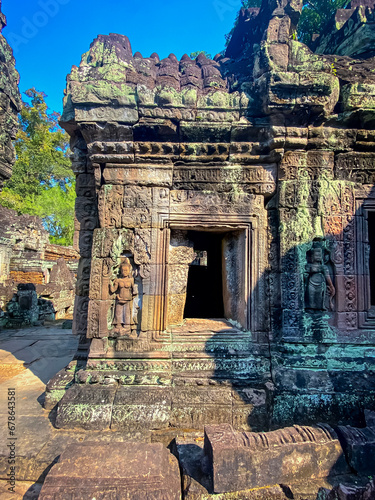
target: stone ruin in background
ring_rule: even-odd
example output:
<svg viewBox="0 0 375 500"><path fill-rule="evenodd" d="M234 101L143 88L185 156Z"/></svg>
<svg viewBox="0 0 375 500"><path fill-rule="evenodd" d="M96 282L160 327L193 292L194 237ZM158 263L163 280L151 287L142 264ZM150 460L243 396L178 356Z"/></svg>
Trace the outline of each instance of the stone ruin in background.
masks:
<svg viewBox="0 0 375 500"><path fill-rule="evenodd" d="M375 4L375 0L352 0L347 8L343 9L338 9L334 17L320 36L318 36L312 45L313 50L318 53L325 54L333 54L341 56L349 56L353 58L367 59L375 56L375 47L374 38L375 28L374 24L375 18L375 14L374 10Z"/></svg>
<svg viewBox="0 0 375 500"><path fill-rule="evenodd" d="M75 285L79 255L74 249L50 244L47 230L43 229L42 221L34 216L24 215L18 216L15 211L0 207L0 327L10 327L25 324L37 324L47 319L72 318L75 293ZM12 50L1 33L6 24L5 16L1 12L1 0L0 1L0 72L2 76L0 82L0 192L5 181L10 178L15 160L15 153L12 141L16 138L18 123L18 114L21 110L22 102L18 87L19 76L16 70Z"/></svg>
<svg viewBox="0 0 375 500"><path fill-rule="evenodd" d="M71 247L65 247L49 243L49 234L43 227L42 221L37 217L24 214L19 216L15 211L0 207L0 302L3 313L0 319L0 327L7 327L19 326L23 324L37 324L47 319L72 319L75 294L75 286L78 267L79 254ZM29 296L30 307L25 303L21 304L20 288L25 288L24 285L32 285L26 286Z"/></svg>
<svg viewBox="0 0 375 500"><path fill-rule="evenodd" d="M47 385L47 408L59 401L68 384L74 382L58 405L57 427L118 430L131 433L170 428L201 429L204 424L231 424L235 429L259 431L295 424L308 425L321 421L337 424L364 424L363 408L374 408L375 280L375 87L374 60L314 53L294 37L303 2L295 0L265 0L258 14L252 12L245 31L235 33L226 53L209 60L201 53L195 61L184 55L180 61L173 54L161 60L155 52L149 58L133 52L128 38L118 34L100 35L68 77L62 126L70 133L74 172L77 176L76 237L81 252L73 329L81 337L79 358ZM374 14L368 8L356 7L342 30L349 30L361 10L362 25Z"/></svg>
<svg viewBox="0 0 375 500"><path fill-rule="evenodd" d="M15 68L15 61L12 50L3 36L2 31L6 24L6 19L1 10L1 0L0 1L0 52L2 56L0 59L0 73L3 76L0 81L0 126L1 130L0 145L0 191L5 180L11 177L12 168L15 161L15 154L14 147L12 142L15 138L18 126L18 120L17 116L21 109L22 102L18 87L19 79L19 75Z"/></svg>

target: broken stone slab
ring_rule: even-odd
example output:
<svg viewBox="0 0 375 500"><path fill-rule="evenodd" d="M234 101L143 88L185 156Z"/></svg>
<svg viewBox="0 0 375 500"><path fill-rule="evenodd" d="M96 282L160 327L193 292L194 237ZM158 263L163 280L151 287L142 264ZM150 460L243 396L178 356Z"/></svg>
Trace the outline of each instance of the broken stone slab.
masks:
<svg viewBox="0 0 375 500"><path fill-rule="evenodd" d="M375 471L375 427L368 427L361 429L348 426L339 426L336 430L343 447L349 465L359 474L372 476Z"/></svg>
<svg viewBox="0 0 375 500"><path fill-rule="evenodd" d="M204 454L203 445L204 441L203 434L197 433L193 435L192 433L181 436L177 436L174 441L172 451L177 457L179 462L181 472L183 497L186 500L220 500L226 498L233 500L285 500L286 497L282 487L276 485L264 488L250 489L238 491L234 493L219 495L213 494L212 485L212 478L208 469Z"/></svg>
<svg viewBox="0 0 375 500"><path fill-rule="evenodd" d="M38 500L42 484L29 481L17 481L15 493L11 496L12 500ZM0 499L9 499L11 494L9 490L9 482L5 480L0 480Z"/></svg>
<svg viewBox="0 0 375 500"><path fill-rule="evenodd" d="M25 416L21 414L16 420L17 438L15 442L16 456L16 476L17 481L42 481L46 470L51 463L37 458L41 451L52 438L54 431L53 426L46 416ZM12 442L9 438L9 432L6 425L0 426L0 478L5 479L9 477L7 475L10 471L9 465L10 448L8 445ZM0 496L0 499L4 498Z"/></svg>
<svg viewBox="0 0 375 500"><path fill-rule="evenodd" d="M288 484L307 479L345 474L349 472L349 468L345 460L343 450L335 432L330 426L321 424L315 427L296 426L265 433L237 432L228 424L213 426L206 426L204 449L213 480L213 489L215 493L223 493L268 486L274 484Z"/></svg>
<svg viewBox="0 0 375 500"><path fill-rule="evenodd" d="M161 500L181 500L181 489L180 474L177 459L160 443L149 444L133 443L115 443L94 443L72 444L63 452L58 463L52 468L46 479L38 500L61 500L69 498L78 498L82 500L101 499L112 500L117 499L142 500L146 499Z"/></svg>

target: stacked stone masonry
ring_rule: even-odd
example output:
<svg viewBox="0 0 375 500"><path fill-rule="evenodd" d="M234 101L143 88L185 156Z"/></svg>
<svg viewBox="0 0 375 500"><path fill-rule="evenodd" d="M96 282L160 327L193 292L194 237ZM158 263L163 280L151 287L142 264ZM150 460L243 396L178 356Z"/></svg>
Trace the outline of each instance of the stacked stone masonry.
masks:
<svg viewBox="0 0 375 500"><path fill-rule="evenodd" d="M0 92L0 186L0 191L4 181L10 178L15 158L14 148L12 142L16 135L18 123L17 115L21 108L21 98L18 87L19 76L15 68L15 62L12 50L2 34L2 30L6 25L6 19L1 10L1 0L0 3Z"/></svg>
<svg viewBox="0 0 375 500"><path fill-rule="evenodd" d="M374 33L374 10L375 4L374 0L352 0L347 8L337 10L336 14L324 31L312 44L312 48L317 52L323 54L332 54L363 59L371 58L375 56Z"/></svg>
<svg viewBox="0 0 375 500"><path fill-rule="evenodd" d="M0 206L0 324L9 326L13 320L18 324L22 319L23 314L19 315L20 309L16 293L18 285L32 284L37 287L32 292L37 301L36 294L42 297L42 305L47 299L52 301L57 318L71 317L73 312L74 296L74 286L78 255L76 251L56 245L49 245L48 234L44 229L41 220L27 215L19 216L13 211ZM10 178L15 160L13 141L16 137L18 122L17 116L21 109L22 102L18 87L19 76L15 68L15 62L12 50L1 33L6 24L5 16L1 12L1 0L0 1L0 192L5 181ZM3 315L6 310L9 314Z"/></svg>
<svg viewBox="0 0 375 500"><path fill-rule="evenodd" d="M72 318L75 295L75 286L79 255L72 247L65 247L49 243L49 234L44 228L41 220L37 217L24 214L20 216L14 211L0 206L0 295L1 307L3 311L9 310L9 306L19 284L35 284L36 294L41 298L52 302L56 314L55 319ZM15 321L17 316L17 311L15 311Z"/></svg>
<svg viewBox="0 0 375 500"><path fill-rule="evenodd" d="M247 24L224 56L188 58L133 55L129 40L121 35L98 36L68 77L62 126L70 133L74 172L77 176L76 237L80 251L74 328L88 352L87 363L81 371L70 366L48 385L47 404L53 406L73 383L58 405L57 425L61 427L109 428L132 432L170 427L202 428L205 423L230 424L238 430L260 430L296 424L309 425L323 420L335 424L362 423L364 407L374 408L375 293L374 255L375 167L375 60L316 54L294 38L302 4L299 0L264 0L259 11L242 12Z"/></svg>

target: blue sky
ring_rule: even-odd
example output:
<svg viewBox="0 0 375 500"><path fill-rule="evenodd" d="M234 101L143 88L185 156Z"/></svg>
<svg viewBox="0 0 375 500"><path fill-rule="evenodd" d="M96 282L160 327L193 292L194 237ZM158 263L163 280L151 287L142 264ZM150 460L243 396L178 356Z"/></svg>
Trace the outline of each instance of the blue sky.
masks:
<svg viewBox="0 0 375 500"><path fill-rule="evenodd" d="M146 58L156 51L162 59L172 52L179 58L185 53L190 53L197 50L205 50L214 56L223 49L225 41L224 35L230 31L241 4L241 0L190 0L185 2L168 0L159 1L99 0L2 0L2 11L6 15L8 24L3 33L14 50L17 67L21 77L20 86L21 93L33 86L47 94L47 102L51 110L61 112L63 92L66 77L73 65L79 65L81 54L87 51L91 42L98 34L119 33L129 36L134 54L138 50Z"/></svg>

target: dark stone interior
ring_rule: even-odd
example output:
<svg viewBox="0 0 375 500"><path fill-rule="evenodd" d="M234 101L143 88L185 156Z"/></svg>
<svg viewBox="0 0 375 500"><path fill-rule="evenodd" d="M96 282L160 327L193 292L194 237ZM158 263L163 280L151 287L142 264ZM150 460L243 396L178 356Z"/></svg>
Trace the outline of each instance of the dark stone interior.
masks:
<svg viewBox="0 0 375 500"><path fill-rule="evenodd" d="M184 315L185 318L224 318L223 290L222 283L223 282L222 269L222 243L223 235L219 233L194 231L188 231L188 239L193 242L194 250L207 252L207 266L190 264L189 269L187 287L187 294Z"/></svg>

